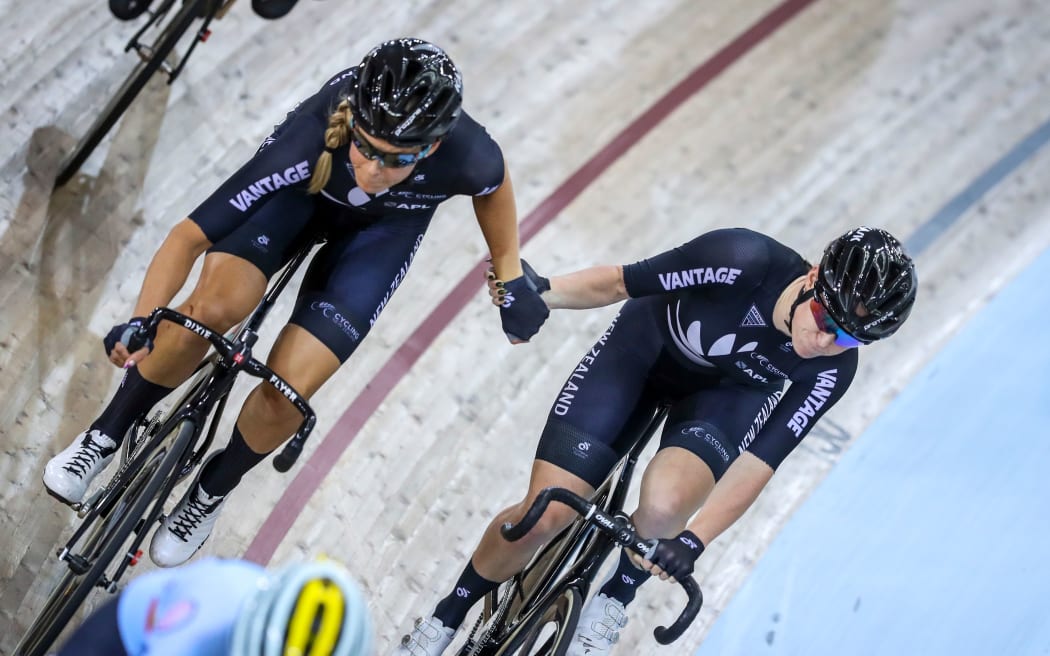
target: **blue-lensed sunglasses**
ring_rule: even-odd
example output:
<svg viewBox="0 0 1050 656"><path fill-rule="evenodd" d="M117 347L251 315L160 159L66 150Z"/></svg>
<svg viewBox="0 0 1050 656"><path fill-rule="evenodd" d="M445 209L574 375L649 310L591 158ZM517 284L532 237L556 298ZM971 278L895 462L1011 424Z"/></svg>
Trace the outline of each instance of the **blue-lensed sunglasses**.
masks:
<svg viewBox="0 0 1050 656"><path fill-rule="evenodd" d="M822 305L813 297L810 301L810 308L818 328L823 332L835 335L835 344L845 348L854 348L866 343L849 334L835 322Z"/></svg>

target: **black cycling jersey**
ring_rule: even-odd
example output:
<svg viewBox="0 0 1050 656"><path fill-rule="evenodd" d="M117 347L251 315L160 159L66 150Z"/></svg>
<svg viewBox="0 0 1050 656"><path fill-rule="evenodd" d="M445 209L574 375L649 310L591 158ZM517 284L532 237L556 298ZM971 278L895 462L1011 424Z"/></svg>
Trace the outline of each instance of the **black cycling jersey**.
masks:
<svg viewBox="0 0 1050 656"><path fill-rule="evenodd" d="M356 67L337 74L316 93L296 106L265 140L255 155L189 215L213 244L210 252L226 252L251 261L268 277L278 270L301 241L319 230L329 238L313 261L290 321L304 327L345 360L374 323L403 278L419 246L437 205L454 195L486 195L499 187L505 177L502 151L481 125L464 112L454 128L431 155L417 162L407 179L377 194L368 194L356 185L347 144L334 151L330 179L318 195L306 193L316 161L324 149L324 135L331 114L356 83Z"/></svg>
<svg viewBox="0 0 1050 656"><path fill-rule="evenodd" d="M789 336L772 324L774 306L787 286L811 268L798 253L771 238L746 229L725 229L707 233L679 247L623 268L628 301L612 326L570 376L551 412L538 457L568 468L593 483L604 479L603 468L612 464L627 446L616 441L640 401L674 400L661 446L684 446L701 456L718 477L739 453L748 449L775 469L828 409L834 405L852 382L858 364L856 348L834 356L803 359L794 352ZM594 464L572 465L566 449L588 442L591 455L581 460L595 460L594 451L603 453Z"/></svg>

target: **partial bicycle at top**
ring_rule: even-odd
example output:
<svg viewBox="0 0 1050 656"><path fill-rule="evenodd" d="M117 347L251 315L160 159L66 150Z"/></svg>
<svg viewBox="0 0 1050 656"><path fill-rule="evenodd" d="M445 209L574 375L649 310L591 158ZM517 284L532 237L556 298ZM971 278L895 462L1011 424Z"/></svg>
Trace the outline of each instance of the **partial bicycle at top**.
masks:
<svg viewBox="0 0 1050 656"><path fill-rule="evenodd" d="M132 36L125 46L124 52L134 52L139 60L134 66L69 154L63 159L55 182L56 186L62 186L72 178L109 132L156 72L161 71L165 74L169 85L178 77L198 44L207 40L211 33L210 27L212 20L222 18L237 0L109 0L109 8L116 18L128 21L137 19L145 15L147 19ZM299 0L252 0L251 7L262 18L273 19L285 16ZM182 54L175 53L176 48L188 30L199 18L201 22Z"/></svg>

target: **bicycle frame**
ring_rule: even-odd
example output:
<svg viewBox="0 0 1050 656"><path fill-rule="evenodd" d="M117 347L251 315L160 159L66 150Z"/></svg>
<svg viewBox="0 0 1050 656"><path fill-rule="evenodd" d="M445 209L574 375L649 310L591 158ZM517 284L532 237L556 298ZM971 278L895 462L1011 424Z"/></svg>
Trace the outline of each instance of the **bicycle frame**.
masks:
<svg viewBox="0 0 1050 656"><path fill-rule="evenodd" d="M210 342L216 352L201 363L187 391L164 418L138 422L144 427L138 436L126 436L135 443L122 450L122 465L105 486L77 509L84 520L57 554L69 569L23 638L31 654L43 653L93 588L98 586L114 593L128 568L139 562L139 548L178 482L195 467L209 447L226 398L238 373L243 372L271 383L305 417L294 438L295 448L280 453L290 467L317 418L307 402L287 382L251 355L261 324L278 297L319 240L310 240L298 249L252 313L235 332L230 340L175 310L160 307L151 313L144 329L152 337L161 321L173 321ZM210 418L211 426L206 440L199 440Z"/></svg>
<svg viewBox="0 0 1050 656"><path fill-rule="evenodd" d="M460 656L474 656L511 653L530 638L530 626L541 622L544 613L570 589L578 590L581 599L586 597L604 562L613 549L622 544L628 544L636 550L645 549L649 544L638 539L623 508L640 455L665 419L670 406L661 403L654 411L633 419L624 432L634 432L636 437L630 450L591 497L592 511L569 526L538 552L529 565L513 578L500 600L498 590L487 595L485 608L460 651ZM692 579L684 584L691 598L687 608L671 628L660 627L656 631L658 641L665 644L677 638L698 611L703 598ZM506 539L516 539L525 533L519 528L534 523L543 512L535 512L537 503L515 527L505 526L503 532ZM559 490L552 488L540 494L544 497ZM487 620L488 625L479 636L478 631Z"/></svg>
<svg viewBox="0 0 1050 656"><path fill-rule="evenodd" d="M196 5L193 9L203 21L195 37L184 54L178 60L174 67L165 62L160 67L168 76L168 84L173 83L185 65L197 44L206 40L210 34L209 27L212 20L218 18L222 18L229 10L236 0L191 0L188 4ZM124 52L134 50L143 61L149 61L154 53L154 44L144 44L139 40L148 30L166 17L176 0L163 0L156 10L149 13L149 19L131 38L125 47Z"/></svg>
<svg viewBox="0 0 1050 656"><path fill-rule="evenodd" d="M149 19L131 38L125 46L125 52L133 50L140 59L95 118L75 147L60 164L55 183L56 187L63 185L71 179L157 71L164 71L169 85L178 77L198 43L206 41L210 34L209 27L213 19L222 17L236 0L177 0L162 0L156 10L148 13ZM166 59L175 51L180 41L198 19L204 21L195 32L192 42L172 66ZM140 41L146 32L156 26L160 31L152 43L147 44Z"/></svg>

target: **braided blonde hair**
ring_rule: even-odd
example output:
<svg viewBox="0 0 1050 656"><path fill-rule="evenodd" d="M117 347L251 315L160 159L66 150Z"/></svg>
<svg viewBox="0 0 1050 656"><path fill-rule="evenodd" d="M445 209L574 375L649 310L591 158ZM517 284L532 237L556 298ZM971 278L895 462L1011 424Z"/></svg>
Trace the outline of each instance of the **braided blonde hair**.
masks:
<svg viewBox="0 0 1050 656"><path fill-rule="evenodd" d="M308 189L308 193L315 194L321 191L330 179L332 167L332 150L349 143L351 115L348 100L343 99L329 118L329 122L324 137L325 150L321 153L315 165L313 174Z"/></svg>

